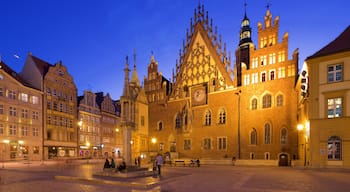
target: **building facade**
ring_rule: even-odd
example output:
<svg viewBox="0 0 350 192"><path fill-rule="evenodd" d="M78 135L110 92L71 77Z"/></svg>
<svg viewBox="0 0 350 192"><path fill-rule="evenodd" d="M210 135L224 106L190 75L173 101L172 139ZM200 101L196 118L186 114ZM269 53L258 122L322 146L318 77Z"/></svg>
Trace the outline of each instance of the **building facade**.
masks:
<svg viewBox="0 0 350 192"><path fill-rule="evenodd" d="M102 149L103 147L101 139L101 113L99 107L96 102L96 97L95 93L85 90L83 96L78 96L78 116L79 122L78 120L79 130L79 157L86 158L97 158L102 157Z"/></svg>
<svg viewBox="0 0 350 192"><path fill-rule="evenodd" d="M72 77L68 72L66 67L60 62L53 65L36 57L29 53L25 63L21 72L21 77L32 86L42 91L43 93L43 132L44 159L61 158L68 158L77 157L78 151L78 137L77 104L77 89Z"/></svg>
<svg viewBox="0 0 350 192"><path fill-rule="evenodd" d="M14 71L8 66L4 62L0 61L0 134L1 154L0 156L2 161L17 160L42 160L43 149L42 146L42 129L43 125L42 102L42 92L38 89L31 86L27 83Z"/></svg>
<svg viewBox="0 0 350 192"><path fill-rule="evenodd" d="M288 60L288 33L284 35L280 44L278 41L279 17L276 17L273 24L270 9L266 11L264 24L258 23L258 48L255 47L251 39L251 30L248 17L245 13L239 37L240 41L236 54L236 66L232 70L230 54L213 24L203 6L199 5L192 19L176 64L171 81L166 80L158 69L158 64L152 55L151 61L148 67L148 76L144 79L145 91L149 104L149 138L155 138L157 142L151 144L155 151L169 154L173 158L184 158L239 159L241 163L247 163L242 160L262 160L266 163L289 165L291 159L297 158L297 142L296 120L297 100L297 93L295 89L298 67L298 50L293 53L292 59Z"/></svg>
<svg viewBox="0 0 350 192"><path fill-rule="evenodd" d="M350 60L350 27L347 27L336 39L306 59L305 64L307 67L309 84L308 94L306 98L308 103L307 111L308 115L307 123L301 121L300 124L305 126L306 130L310 137L307 141L309 146L309 152L307 149L307 157L309 165L313 167L350 167L350 158L349 143L350 133L347 126L350 124Z"/></svg>

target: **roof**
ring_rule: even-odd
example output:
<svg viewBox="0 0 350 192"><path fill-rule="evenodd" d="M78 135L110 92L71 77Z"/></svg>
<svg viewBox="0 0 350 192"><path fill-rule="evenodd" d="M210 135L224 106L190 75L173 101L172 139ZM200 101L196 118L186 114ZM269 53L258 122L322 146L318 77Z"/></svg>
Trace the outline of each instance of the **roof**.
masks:
<svg viewBox="0 0 350 192"><path fill-rule="evenodd" d="M342 52L350 50L350 24L337 38L321 49L314 54L308 57L307 58L306 60L314 58L328 55Z"/></svg>
<svg viewBox="0 0 350 192"><path fill-rule="evenodd" d="M50 64L49 63L42 60L32 55L30 55L35 63L42 76L45 76L49 69L49 68L53 66L54 65Z"/></svg>
<svg viewBox="0 0 350 192"><path fill-rule="evenodd" d="M28 87L36 89L37 88L35 88L28 83L17 73L2 61L0 61L0 69L3 69L6 73L12 77L20 83L25 86Z"/></svg>

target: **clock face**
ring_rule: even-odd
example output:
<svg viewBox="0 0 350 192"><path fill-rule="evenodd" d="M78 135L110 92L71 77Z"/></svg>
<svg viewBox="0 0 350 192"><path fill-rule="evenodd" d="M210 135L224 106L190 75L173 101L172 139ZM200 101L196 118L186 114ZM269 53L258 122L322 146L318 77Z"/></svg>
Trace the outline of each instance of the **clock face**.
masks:
<svg viewBox="0 0 350 192"><path fill-rule="evenodd" d="M197 102L202 102L205 98L205 91L202 89L197 89L199 90L195 90L193 94L193 99Z"/></svg>

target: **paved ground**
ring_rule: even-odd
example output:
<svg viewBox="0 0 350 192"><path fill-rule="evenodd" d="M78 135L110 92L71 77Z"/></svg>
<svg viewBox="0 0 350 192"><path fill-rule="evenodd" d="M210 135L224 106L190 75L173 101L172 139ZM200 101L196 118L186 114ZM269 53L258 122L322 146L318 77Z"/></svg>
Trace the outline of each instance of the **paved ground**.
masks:
<svg viewBox="0 0 350 192"><path fill-rule="evenodd" d="M164 167L161 178L155 178L151 177L127 179L117 178L93 177L93 174L101 171L103 163L72 163L68 164L62 163L57 164L45 162L46 163L18 164L6 165L2 168L0 167L0 192L7 192L37 191L68 192L90 192L94 191L105 192L109 191L134 192L157 192L218 191L222 192L229 191L258 192L262 191L267 192L288 192L303 191L322 192L335 191L340 192L350 191L350 170L344 169L316 169L281 167L244 167L226 166L204 165L198 168L194 167Z"/></svg>

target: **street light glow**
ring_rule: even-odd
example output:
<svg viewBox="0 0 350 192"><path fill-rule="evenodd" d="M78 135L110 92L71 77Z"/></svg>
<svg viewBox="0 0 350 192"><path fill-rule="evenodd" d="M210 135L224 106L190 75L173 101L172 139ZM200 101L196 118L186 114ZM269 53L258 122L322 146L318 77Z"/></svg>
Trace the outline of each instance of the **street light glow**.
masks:
<svg viewBox="0 0 350 192"><path fill-rule="evenodd" d="M157 141L157 139L156 138L152 138L151 141L154 145Z"/></svg>
<svg viewBox="0 0 350 192"><path fill-rule="evenodd" d="M304 126L302 124L298 124L297 127L298 131L299 131L303 130Z"/></svg>

